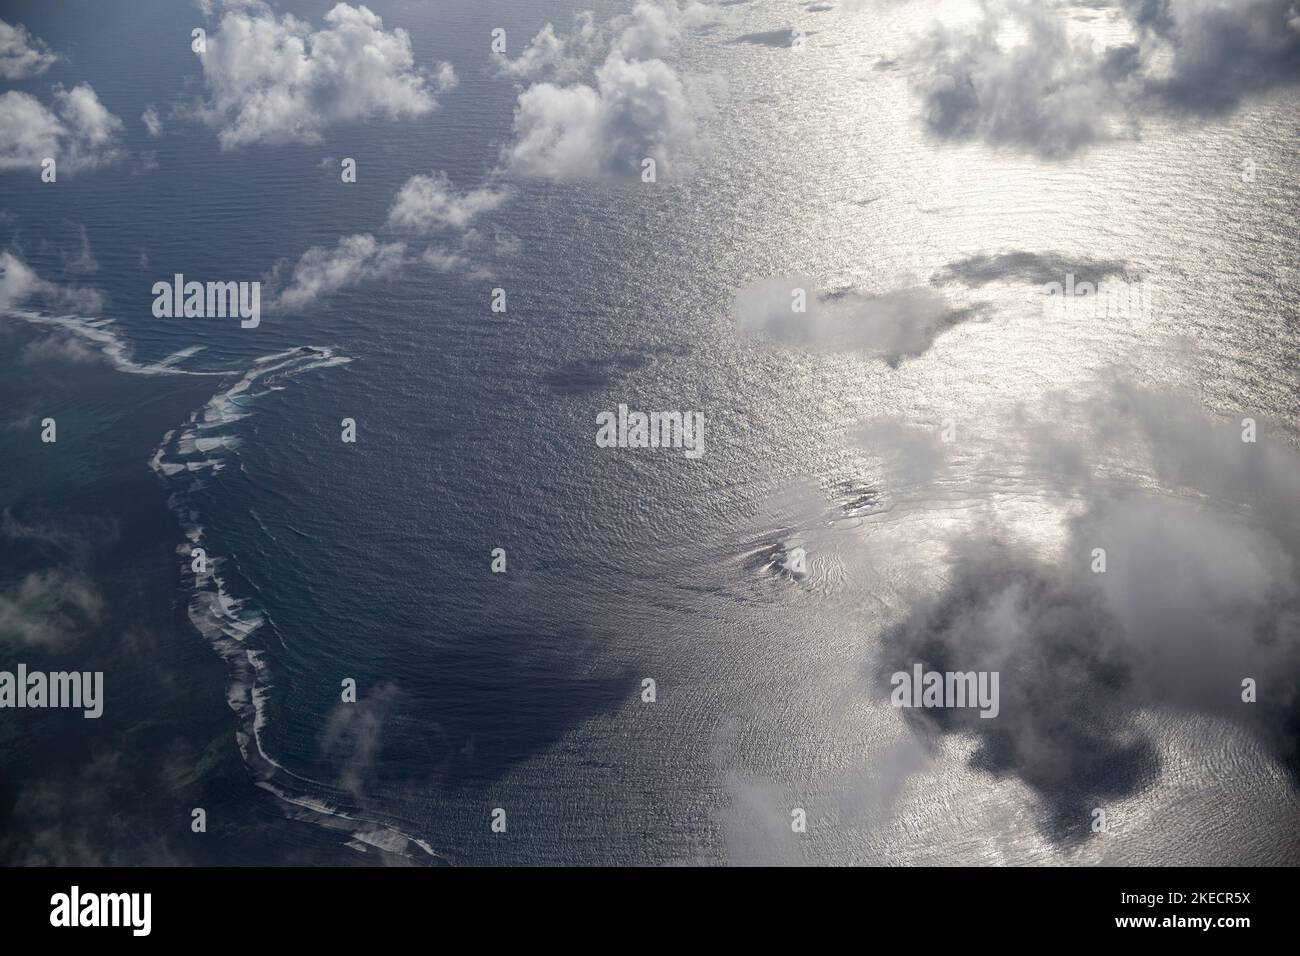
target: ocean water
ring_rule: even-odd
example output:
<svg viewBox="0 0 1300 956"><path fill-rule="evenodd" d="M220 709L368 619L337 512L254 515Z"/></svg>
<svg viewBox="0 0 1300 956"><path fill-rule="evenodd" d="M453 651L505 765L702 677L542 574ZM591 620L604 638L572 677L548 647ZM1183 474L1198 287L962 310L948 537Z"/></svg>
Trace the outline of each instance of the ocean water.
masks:
<svg viewBox="0 0 1300 956"><path fill-rule="evenodd" d="M150 286L161 277L250 279L346 234L381 231L393 196L409 176L441 170L465 188L489 181L509 134L518 88L495 73L486 42L497 25L520 41L587 8L603 20L629 5L552 2L375 3L387 25L406 28L422 64L451 60L461 82L427 118L330 127L322 144L220 150L211 129L169 116L167 136L150 140L134 116L203 91L187 35L201 15L187 4L7 2L4 15L72 55L48 76L13 88L85 79L127 124L125 162L48 188L23 174L3 174L4 239L42 276L65 275L83 225L99 269L76 279L99 287L129 361L58 371L26 353L50 328L6 322L7 419L62 403L59 464L38 459L28 428L3 431L7 509L19 521L108 515L129 541L127 572L100 556L85 569L116 610L101 625L105 675L133 692L110 700L114 728L149 723L158 755L141 753L138 737L31 720L5 740L7 858L29 860L510 864L1295 863L1298 853L1293 724L1234 720L1220 708L1141 686L1087 774L1000 757L982 734L904 721L879 687L919 611L962 580L961 544L1010 534L1043 561L1058 561L1096 486L1211 513L1226 527L1253 526L1251 481L1210 484L1103 441L1112 406L1172 392L1231 433L1242 414L1258 416L1281 462L1297 452L1296 121L1300 89L1283 86L1209 122L1153 114L1137 138L1055 162L978 142L938 143L923 130L899 53L931 16L972 19L968 4L734 4L731 20L683 40L680 68L725 80L707 158L687 179L658 185L511 181L512 200L482 227L504 242L483 277L415 270L340 291L298 313L266 313L256 330L225 320L154 319ZM738 330L736 292L775 276L811 276L831 298L918 288L946 297L953 317L924 349L899 357L775 346ZM1161 300L1149 323L1043 321L1037 287L1058 261L1159 279ZM130 821L111 837L35 839L26 811L34 785L67 786L109 746L133 767L86 813ZM598 448L595 416L618 407L703 410L706 454ZM951 419L960 438L939 460L897 451ZM202 541L217 564L197 589L187 584L185 546ZM189 833L190 798L206 800L226 843ZM1101 801L1116 825L1105 838L1088 839L1089 810ZM798 24L809 36L801 51L766 35ZM1270 686L1290 694L1298 675L1284 655ZM1055 441L1096 454L1085 463L1041 452ZM333 4L279 4L315 23ZM338 183L340 156L357 158L358 183ZM807 574L785 569L792 547L808 549ZM199 374L136 374L196 346L168 367ZM1276 641L1294 647L1294 620L1280 613ZM39 566L11 554L6 584ZM791 833L793 807L807 810L808 833ZM508 312L490 311L493 288L508 290ZM507 573L490 572L492 549L506 549ZM346 417L357 420L357 443L338 440ZM339 703L346 678L357 681L358 703ZM506 810L507 833L490 829L493 809ZM1249 184L1238 173L1248 157L1262 172ZM1042 643L1065 626L1046 618Z"/></svg>

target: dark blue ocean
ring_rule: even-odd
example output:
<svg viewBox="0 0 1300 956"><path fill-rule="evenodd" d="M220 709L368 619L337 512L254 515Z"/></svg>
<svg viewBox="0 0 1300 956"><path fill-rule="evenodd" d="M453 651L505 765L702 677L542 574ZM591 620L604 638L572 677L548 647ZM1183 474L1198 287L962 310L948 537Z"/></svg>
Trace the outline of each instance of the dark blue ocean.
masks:
<svg viewBox="0 0 1300 956"><path fill-rule="evenodd" d="M1272 740L1218 714L1132 707L1116 736L1144 741L1097 786L1058 800L1050 782L991 763L968 736L912 732L873 690L883 634L958 576L945 545L980 532L988 515L1029 529L1041 557L1078 502L1020 442L1037 414L1050 432L1061 395L1085 405L1116 369L1143 389L1202 387L1204 412L1228 421L1256 409L1293 456L1296 439L1294 272L1296 178L1278 175L1247 197L1199 156L1235 154L1240 141L1294 174L1294 88L1193 133L1155 121L1140 142L1061 165L967 146L939 150L914 129L904 82L887 71L905 26L883 8L866 29L857 10L768 2L734 5L734 20L685 41L686 68L723 77L712 157L685 179L642 184L510 178L510 202L478 220L477 272L413 269L343 288L301 309L267 307L253 330L231 319L154 318L151 288L158 279L255 280L349 234L381 236L394 195L411 176L442 171L461 189L495 184L520 90L487 55L491 30L504 27L516 50L549 21L567 29L580 8L605 21L631 4L535 0L388 0L373 5L387 26L406 29L420 65L453 62L460 82L424 117L329 126L321 143L220 148L213 130L183 113L205 93L189 31L206 20L195 6L171 0L4 2L2 13L65 54L47 74L5 87L39 93L86 80L124 124L122 161L45 185L28 173L0 172L0 241L42 276L103 291L103 313L140 369L184 352L174 376L41 359L42 326L3 324L3 578L7 594L28 575L61 565L92 581L102 603L72 647L0 645L3 659L102 665L111 690L104 720L28 714L0 723L0 856L6 862L603 864L1295 861L1297 796ZM778 350L736 334L735 291L778 275L818 275L827 290L942 287L955 316L934 341L906 357ZM946 268L1012 249L1127 267L1184 283L1179 304L1150 330L1041 330L1018 280L938 286ZM598 448L595 416L619 406L705 411L707 454ZM938 480L861 447L864 421L933 430L955 414L970 437ZM1078 838L1087 818L1058 819L1106 798L1131 837L1105 845ZM211 462L191 474L185 428L224 394ZM187 535L200 534L220 573L196 590L188 573ZM823 49L810 61L768 36L798 23ZM35 422L51 409L61 423L57 454L35 444ZM334 3L296 0L276 5L316 24ZM785 573L781 557L794 545L810 549L808 576ZM154 139L138 118L154 105L167 132ZM801 838L788 825L796 806L815 824ZM208 833L191 832L192 808L207 809ZM357 182L340 182L341 158L356 159ZM86 243L97 267L69 265ZM345 418L356 420L356 443L339 440Z"/></svg>
<svg viewBox="0 0 1300 956"><path fill-rule="evenodd" d="M409 4L384 9L387 22L404 24L423 62L455 61L461 85L428 120L331 129L324 144L220 151L211 132L196 123L155 141L130 121L125 145L135 156L108 173L71 177L43 191L11 174L4 183L7 237L40 275L59 275L83 224L99 265L92 279L140 364L201 345L187 368L241 372L257 358L306 345L326 347L349 363L305 373L257 400L256 414L238 423L238 462L193 496L212 551L230 556L225 575L230 593L261 608L268 622L257 637L269 660L264 746L297 780L297 792L397 826L455 862L658 862L719 854L707 739L697 732L729 717L704 701L745 675L692 673L688 662L739 639L702 600L728 588L723 568L738 557L718 540L754 514L743 488L768 455L748 422L727 423L736 397L713 340L727 312L699 305L724 300L729 276L700 269L686 237L715 227L682 187L652 197L626 186L609 188L524 183L495 229L524 251L493 265L493 278L417 274L342 292L300 314L267 315L255 330L221 319L154 319L152 282L172 277L258 279L276 262L351 233L380 231L393 196L408 176L438 169L468 187L488 178L510 126L516 91L477 50L497 25L526 40L549 18L566 22L572 8L518 3ZM59 68L93 83L105 105L123 118L200 89L187 35L200 15L184 3L6 4L6 17L74 52ZM710 457L613 457L593 444L595 414L622 401L637 407L710 408ZM354 678L361 696L355 711L340 710L340 681ZM658 680L660 707L640 703L642 677ZM358 183L339 183L338 157L357 159ZM489 832L492 808L508 810L508 837ZM492 288L508 289L508 313L490 312ZM199 861L224 858L189 839L184 851ZM342 418L356 418L358 443L339 442ZM318 20L331 3L294 5L301 17ZM491 549L507 550L507 573L490 573ZM759 591L736 599L762 604Z"/></svg>

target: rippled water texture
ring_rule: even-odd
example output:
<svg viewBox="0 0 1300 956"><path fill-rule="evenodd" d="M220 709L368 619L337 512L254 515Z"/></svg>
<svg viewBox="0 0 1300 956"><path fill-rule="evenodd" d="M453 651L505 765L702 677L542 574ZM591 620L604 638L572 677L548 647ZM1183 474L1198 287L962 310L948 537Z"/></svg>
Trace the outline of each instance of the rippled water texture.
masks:
<svg viewBox="0 0 1300 956"><path fill-rule="evenodd" d="M568 28L569 4L375 4L428 61L451 59L462 80L438 112L418 122L333 130L322 145L223 152L201 127L156 143L159 171L76 180L54 209L6 196L26 230L63 217L86 224L100 251L115 317L144 356L205 343L208 367L243 368L256 356L313 344L352 361L301 373L232 426L239 462L192 496L215 548L229 555L229 589L264 613L269 686L262 743L310 798L341 801L463 863L1296 863L1299 809L1285 705L1255 723L1232 708L1241 676L1257 676L1280 699L1296 687L1294 588L1296 422L1297 86L1281 84L1211 118L1149 109L1138 132L1061 157L927 130L907 53L936 18L956 30L979 19L977 3L754 1L682 42L679 69L725 80L707 154L686 177L648 186L520 180L491 225L519 241L491 279L416 272L340 293L304 314L267 317L258 331L162 325L149 316L145 281L175 271L249 277L349 232L376 230L405 177L442 168L467 188L485 179L509 136L516 89L475 52L498 22L522 42L549 20ZM882 350L793 344L746 332L737 294L771 280L806 283L825 315L940 314L932 332ZM1005 720L998 729L913 719L890 706L885 673L921 660L1002 667ZM595 415L618 407L704 411L707 454L597 448ZM1041 286L1067 274L1151 281L1159 296L1148 321L1044 316ZM162 42L162 27L140 23L116 53L82 47L86 72L102 71L105 102L193 74L183 50L148 67L128 49ZM1071 30L1115 43L1123 25L1105 11L1070 7ZM362 178L342 196L321 158L357 155ZM1203 688L1179 661L1223 659L1224 688ZM364 690L356 713L338 716L338 686L348 676ZM1102 585L1087 569L1093 546L1111 549ZM1237 441L1240 418L1260 419L1260 445ZM359 443L339 443L337 421L356 418ZM508 834L488 831L492 807L508 809ZM509 290L507 314L487 311L494 286ZM487 571L494 547L507 549L508 573ZM1110 832L1090 834L1093 808L1105 807ZM807 809L808 834L790 832L793 807ZM1222 558L1206 563L1176 563L1202 546ZM790 572L793 548L806 549L807 573ZM1178 613L1202 600L1222 617ZM795 49L780 32L798 26L807 42ZM657 701L642 703L642 679L656 681ZM1242 659L1272 672L1237 673ZM58 31L33 12L30 28Z"/></svg>

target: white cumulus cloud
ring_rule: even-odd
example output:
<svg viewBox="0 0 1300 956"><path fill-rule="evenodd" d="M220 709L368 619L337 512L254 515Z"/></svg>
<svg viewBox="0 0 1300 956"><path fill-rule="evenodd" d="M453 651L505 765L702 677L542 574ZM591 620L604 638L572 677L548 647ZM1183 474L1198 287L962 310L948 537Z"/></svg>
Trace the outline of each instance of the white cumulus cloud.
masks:
<svg viewBox="0 0 1300 956"><path fill-rule="evenodd" d="M31 35L22 24L12 25L0 19L0 79L15 80L41 75L58 59L41 40Z"/></svg>
<svg viewBox="0 0 1300 956"><path fill-rule="evenodd" d="M38 172L43 159L48 157L57 160L59 171L88 169L114 161L121 156L116 139L122 128L122 122L104 107L91 86L83 83L71 89L55 88L53 109L33 96L19 91L8 91L0 96L0 170L27 169Z"/></svg>
<svg viewBox="0 0 1300 956"><path fill-rule="evenodd" d="M258 143L319 142L324 129L334 124L384 118L392 120L423 116L437 107L434 86L444 89L454 82L454 72L443 68L432 81L416 64L409 36L402 28L385 31L382 19L366 7L338 3L324 16L326 27L318 30L289 14L278 17L266 9L226 11L217 30L208 37L206 52L199 55L210 95L198 114L217 129L223 149Z"/></svg>
<svg viewBox="0 0 1300 956"><path fill-rule="evenodd" d="M292 267L276 300L279 306L286 309L301 309L324 295L374 279L388 276L397 271L405 262L405 245L401 243L382 243L369 233L341 237L334 247L316 246L308 249ZM273 280L278 282L285 269L278 266Z"/></svg>
<svg viewBox="0 0 1300 956"><path fill-rule="evenodd" d="M686 30L709 21L714 9L698 3L679 4L673 0L641 0L630 14L613 19L607 31L597 27L589 13L578 16L575 33L562 39L548 23L518 59L502 62L503 72L526 80L548 77L527 87L518 95L513 126L515 138L502 152L505 169L518 176L568 180L586 180L640 176L644 159L654 159L657 175L668 175L689 165L707 144L706 127L714 115L722 84L715 78L684 76L664 59L677 48ZM578 77L588 77L583 82L565 82Z"/></svg>
<svg viewBox="0 0 1300 956"><path fill-rule="evenodd" d="M417 175L409 178L399 191L388 214L388 226L423 234L444 230L465 230L477 216L494 211L502 206L508 198L507 190L484 187L458 192L445 173L438 172L433 175Z"/></svg>

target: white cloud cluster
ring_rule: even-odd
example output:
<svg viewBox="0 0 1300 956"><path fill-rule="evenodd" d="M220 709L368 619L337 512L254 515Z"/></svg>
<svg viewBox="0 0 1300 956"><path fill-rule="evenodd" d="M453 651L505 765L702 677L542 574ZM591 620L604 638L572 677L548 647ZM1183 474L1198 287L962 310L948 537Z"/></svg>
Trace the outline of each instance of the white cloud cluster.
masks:
<svg viewBox="0 0 1300 956"><path fill-rule="evenodd" d="M1140 49L1147 63L1151 91L1181 109L1204 114L1232 110L1244 96L1278 85L1300 83L1300 5L1293 0L1235 0L1231 3L1206 0L1122 0L1145 32ZM1168 61L1167 69L1156 65L1158 60Z"/></svg>
<svg viewBox="0 0 1300 956"><path fill-rule="evenodd" d="M53 109L47 106L34 96L20 91L8 91L0 96L0 170L28 169L34 174L39 172L41 163L46 157L55 159L61 172L92 168L115 161L121 154L116 138L123 127L122 122L104 107L91 86L83 83L69 90L55 87Z"/></svg>
<svg viewBox="0 0 1300 956"><path fill-rule="evenodd" d="M1063 8L1014 0L987 0L975 25L956 29L938 25L911 50L908 59L928 130L945 139L981 139L995 145L1023 148L1049 158L1067 156L1095 142L1130 133L1143 109L1170 109L1182 115L1209 115L1234 109L1246 95L1286 83L1300 83L1300 5L1291 0L1116 0L1119 15L1128 19L1134 40L1102 49L1070 32ZM1006 43L1008 35L1019 36L1019 42Z"/></svg>
<svg viewBox="0 0 1300 956"><path fill-rule="evenodd" d="M293 266L275 300L281 308L293 310L306 307L323 295L373 279L391 275L404 264L406 248L403 243L382 243L369 233L341 237L334 247L316 246L307 250ZM272 281L279 283L283 269L278 266Z"/></svg>
<svg viewBox="0 0 1300 956"><path fill-rule="evenodd" d="M435 79L438 93L448 92L459 86L459 79L452 64L446 62L442 62L437 65Z"/></svg>
<svg viewBox="0 0 1300 956"><path fill-rule="evenodd" d="M684 76L664 60L679 44L685 31L713 19L714 9L694 2L683 5L673 0L641 0L630 14L611 20L607 31L597 27L590 13L578 16L575 34L561 39L548 23L518 59L503 62L503 72L522 79L538 80L519 94L514 117L515 140L502 151L506 170L516 175L569 181L640 176L644 158L655 159L657 176L683 169L706 144L705 127L713 115L720 88L718 80ZM591 72L587 82L566 83Z"/></svg>
<svg viewBox="0 0 1300 956"><path fill-rule="evenodd" d="M12 25L0 19L0 79L17 80L41 75L58 59L40 39L32 36L22 24Z"/></svg>
<svg viewBox="0 0 1300 956"><path fill-rule="evenodd" d="M491 276L491 270L475 263L487 247L487 239L472 225L476 220L501 208L510 197L508 189L486 186L460 192L443 171L431 174L410 177L397 194L387 216L387 227L401 232L422 236L444 234L445 241L429 246L419 259L435 271L444 273L459 272L475 277ZM498 257L512 255L512 239L498 235L492 247Z"/></svg>
<svg viewBox="0 0 1300 956"><path fill-rule="evenodd" d="M508 198L507 190L483 187L458 193L445 172L437 172L431 176L417 175L409 178L399 191L389 211L387 221L389 226L422 234L445 230L465 230L477 216L494 211L502 206Z"/></svg>
<svg viewBox="0 0 1300 956"><path fill-rule="evenodd" d="M324 128L339 123L363 121L378 117L398 119L423 116L437 107L434 85L444 89L455 83L455 72L446 66L432 81L416 66L409 35L400 28L385 32L382 19L366 7L338 3L325 16L325 28L317 30L289 14L278 17L265 8L227 10L200 57L210 96L198 114L217 129L223 149L258 143L319 142Z"/></svg>
<svg viewBox="0 0 1300 956"><path fill-rule="evenodd" d="M957 139L980 138L993 144L1028 148L1048 157L1065 155L1117 133L1125 109L1115 85L1122 80L1105 69L1103 59L1086 40L1070 37L1058 12L1049 8L1017 4L992 4L985 7L984 18L970 31L937 26L911 54L916 84L924 96L923 119L928 128L940 137ZM1023 29L1022 41L1007 47L1001 35L1011 23Z"/></svg>
<svg viewBox="0 0 1300 956"><path fill-rule="evenodd" d="M717 8L695 0L687 0L683 3L676 0L640 0L631 13L617 17L610 23L614 35L613 50L628 58L639 59L663 57L671 54L681 42L686 32L720 22L723 16Z"/></svg>
<svg viewBox="0 0 1300 956"><path fill-rule="evenodd" d="M1005 523L994 513L990 524L964 528L955 538L939 594L918 593L909 617L887 633L876 679L882 689L890 673L924 660L936 669L1000 671L1002 713L992 722L957 708L908 718L942 732L973 733L979 742L971 764L996 775L1014 774L1038 792L1048 813L1044 823L1053 837L1083 836L1097 799L1132 795L1152 781L1160 759L1141 713L1159 709L1210 714L1238 722L1256 733L1284 765L1295 766L1295 721L1300 709L1300 583L1300 528L1293 505L1300 493L1300 461L1284 437L1261 422L1258 443L1243 442L1240 422L1206 419L1195 396L1151 392L1123 380L1099 382L1098 394L1050 401L1045 413L1026 412L988 452L999 461L1018 462L1065 493L1073 508L1059 551L1043 548L1042 525ZM1242 706L1243 679L1258 681L1258 704ZM1094 547L1105 550L1106 572L1096 573Z"/></svg>

